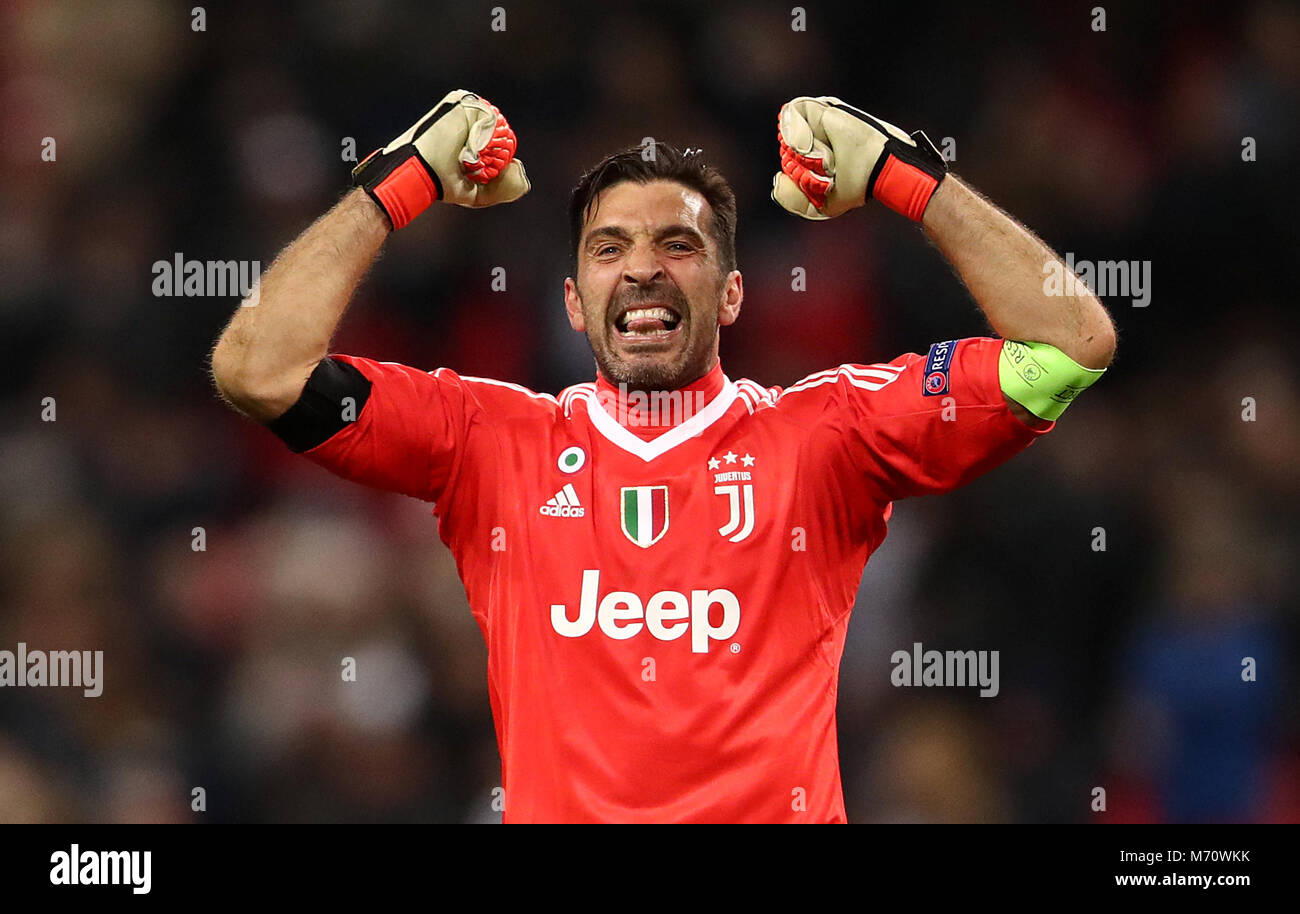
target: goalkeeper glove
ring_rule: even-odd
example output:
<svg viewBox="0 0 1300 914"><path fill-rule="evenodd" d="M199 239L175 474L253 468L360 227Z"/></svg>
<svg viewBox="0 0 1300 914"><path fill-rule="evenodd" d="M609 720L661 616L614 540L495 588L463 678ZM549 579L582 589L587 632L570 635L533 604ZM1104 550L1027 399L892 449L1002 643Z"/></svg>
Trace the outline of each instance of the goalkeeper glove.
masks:
<svg viewBox="0 0 1300 914"><path fill-rule="evenodd" d="M872 198L915 221L920 221L930 199L947 172L947 163L922 131L910 135L832 96L813 97L803 96L782 105L778 120L782 171L774 177L772 199L788 211L811 220L832 219Z"/></svg>
<svg viewBox="0 0 1300 914"><path fill-rule="evenodd" d="M496 106L477 95L462 89L449 93L416 124L381 149L371 153L352 171L352 185L363 187L388 216L395 230L404 227L437 199L467 207L483 207L516 200L531 188L522 162L514 158L517 142L514 132Z"/></svg>

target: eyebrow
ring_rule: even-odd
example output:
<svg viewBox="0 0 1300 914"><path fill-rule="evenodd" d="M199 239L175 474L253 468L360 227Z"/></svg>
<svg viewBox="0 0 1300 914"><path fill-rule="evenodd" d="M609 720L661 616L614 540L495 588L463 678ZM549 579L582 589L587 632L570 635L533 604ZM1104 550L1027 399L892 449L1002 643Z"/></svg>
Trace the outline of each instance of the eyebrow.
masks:
<svg viewBox="0 0 1300 914"><path fill-rule="evenodd" d="M584 247L588 246L595 240L608 238L626 242L631 242L632 235L619 225L595 228L589 232L584 242ZM702 246L707 247L704 237L695 229L687 225L678 223L660 229L655 235L655 240L659 241L672 236L687 236Z"/></svg>

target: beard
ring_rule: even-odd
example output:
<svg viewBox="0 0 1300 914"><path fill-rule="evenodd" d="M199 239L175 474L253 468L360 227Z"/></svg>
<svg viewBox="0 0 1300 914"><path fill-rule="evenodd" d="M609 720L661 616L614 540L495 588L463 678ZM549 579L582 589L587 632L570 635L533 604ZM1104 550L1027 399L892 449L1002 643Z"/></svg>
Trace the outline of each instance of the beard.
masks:
<svg viewBox="0 0 1300 914"><path fill-rule="evenodd" d="M648 392L679 389L700 378L709 370L715 350L719 301L711 307L695 309L675 284L665 282L652 286L617 292L602 312L587 314L587 335L598 369L608 381L631 390ZM618 340L612 322L613 316L625 308L656 302L664 302L679 314L682 339L672 350L626 354L617 350Z"/></svg>

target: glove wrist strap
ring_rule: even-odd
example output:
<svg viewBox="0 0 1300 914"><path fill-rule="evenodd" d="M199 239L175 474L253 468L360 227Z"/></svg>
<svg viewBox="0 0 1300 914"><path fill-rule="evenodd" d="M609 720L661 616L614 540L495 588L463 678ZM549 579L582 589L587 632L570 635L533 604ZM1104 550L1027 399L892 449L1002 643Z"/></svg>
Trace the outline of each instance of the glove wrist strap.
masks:
<svg viewBox="0 0 1300 914"><path fill-rule="evenodd" d="M889 208L915 221L920 221L931 198L948 171L947 163L922 130L911 134L916 143L915 147L892 136L885 144L884 154L880 156L869 180L870 196Z"/></svg>
<svg viewBox="0 0 1300 914"><path fill-rule="evenodd" d="M363 188L388 216L395 230L405 226L442 196L443 190L435 172L425 164L414 144L407 144L388 153L378 150L370 154L352 172L352 184Z"/></svg>

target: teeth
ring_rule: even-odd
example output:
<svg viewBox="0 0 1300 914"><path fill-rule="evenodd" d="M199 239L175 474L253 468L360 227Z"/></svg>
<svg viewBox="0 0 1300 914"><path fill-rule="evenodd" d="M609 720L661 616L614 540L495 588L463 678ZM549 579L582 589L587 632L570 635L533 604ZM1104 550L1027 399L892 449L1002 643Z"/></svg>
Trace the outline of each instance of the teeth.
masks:
<svg viewBox="0 0 1300 914"><path fill-rule="evenodd" d="M624 324L636 319L648 318L661 320L667 322L675 321L676 317L673 312L666 308L660 307L640 309L632 310L626 313L622 319Z"/></svg>

